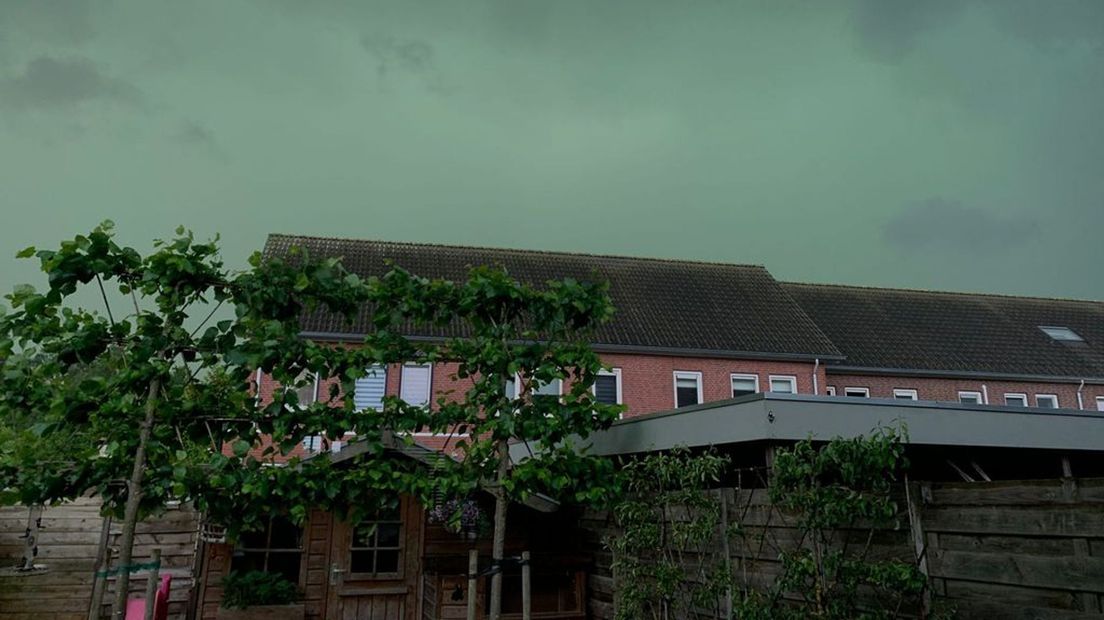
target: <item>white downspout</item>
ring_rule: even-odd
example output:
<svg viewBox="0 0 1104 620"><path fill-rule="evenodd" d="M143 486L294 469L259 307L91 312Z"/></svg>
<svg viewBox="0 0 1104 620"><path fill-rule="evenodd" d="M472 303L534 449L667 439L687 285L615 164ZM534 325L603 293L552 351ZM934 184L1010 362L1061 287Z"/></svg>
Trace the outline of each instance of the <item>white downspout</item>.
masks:
<svg viewBox="0 0 1104 620"><path fill-rule="evenodd" d="M1084 410L1083 392L1085 385L1085 379L1081 379L1077 392L1077 401L1079 410Z"/></svg>
<svg viewBox="0 0 1104 620"><path fill-rule="evenodd" d="M815 358L815 362L813 371L812 375L812 379L813 391L814 395L819 395L818 374L820 363L819 358Z"/></svg>
<svg viewBox="0 0 1104 620"><path fill-rule="evenodd" d="M989 404L989 400L987 386L986 384L982 384L981 387L982 388L983 404L987 405Z"/></svg>

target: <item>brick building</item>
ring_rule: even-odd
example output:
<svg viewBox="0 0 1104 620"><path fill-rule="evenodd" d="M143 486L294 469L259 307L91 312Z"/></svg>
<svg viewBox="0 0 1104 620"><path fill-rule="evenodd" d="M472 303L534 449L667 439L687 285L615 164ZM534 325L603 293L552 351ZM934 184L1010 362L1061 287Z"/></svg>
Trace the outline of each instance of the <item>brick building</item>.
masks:
<svg viewBox="0 0 1104 620"><path fill-rule="evenodd" d="M600 397L626 405L628 417L761 392L916 400L1104 411L1104 302L788 283L777 281L761 266L530 251L271 235L265 249L267 256L282 256L291 246L303 246L315 257L340 256L350 270L364 276L384 274L388 260L421 276L463 279L469 266L500 265L522 281L539 282L567 277L608 279L617 311L614 320L599 331L594 344L612 370L597 385ZM358 399L369 407L386 393L431 403L435 394L456 388L450 367L397 367L377 370L358 385ZM320 341L356 342L370 324L365 314L352 325L321 312L303 318L304 336ZM430 447L441 447L438 438L426 436L419 440ZM270 393L274 385L262 376L261 392ZM418 336L443 336L447 333L425 333Z"/></svg>

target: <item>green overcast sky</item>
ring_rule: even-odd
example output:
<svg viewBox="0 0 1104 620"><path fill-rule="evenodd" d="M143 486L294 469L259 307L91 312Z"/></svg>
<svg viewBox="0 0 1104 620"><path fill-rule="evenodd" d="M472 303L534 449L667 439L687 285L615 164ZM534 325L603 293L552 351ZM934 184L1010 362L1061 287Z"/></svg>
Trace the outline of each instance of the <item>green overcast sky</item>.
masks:
<svg viewBox="0 0 1104 620"><path fill-rule="evenodd" d="M31 264L13 257L25 245L52 245L107 218L116 220L122 240L142 247L182 223L204 236L221 233L228 261L238 264L270 231L761 263L782 279L1104 299L1104 0L982 0L654 1L401 0L396 2L265 0L0 0L0 289L35 279Z"/></svg>

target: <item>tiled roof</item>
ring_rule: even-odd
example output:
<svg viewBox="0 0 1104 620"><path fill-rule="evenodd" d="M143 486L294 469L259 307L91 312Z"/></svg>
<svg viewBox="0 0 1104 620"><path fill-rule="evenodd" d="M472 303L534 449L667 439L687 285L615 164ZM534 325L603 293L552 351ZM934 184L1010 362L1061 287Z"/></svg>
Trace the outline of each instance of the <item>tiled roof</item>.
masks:
<svg viewBox="0 0 1104 620"><path fill-rule="evenodd" d="M790 293L845 355L844 366L855 367L1078 378L1104 378L1104 302L1050 299L828 285L782 283ZM1059 343L1041 331L1038 326L1069 327L1084 339L1083 343Z"/></svg>
<svg viewBox="0 0 1104 620"><path fill-rule="evenodd" d="M265 256L283 256L293 245L305 248L312 257L341 257L347 269L362 276L383 275L388 260L420 276L462 280L470 267L482 265L502 266L518 280L533 284L569 277L584 281L596 277L607 279L616 311L614 319L599 330L595 345L735 356L740 354L780 358L839 357L839 351L772 276L762 266L753 266L629 257L311 237L273 234L267 239ZM334 334L362 334L370 326L366 310L354 325L323 311L303 318L303 331ZM423 331L415 335L435 336L451 334Z"/></svg>

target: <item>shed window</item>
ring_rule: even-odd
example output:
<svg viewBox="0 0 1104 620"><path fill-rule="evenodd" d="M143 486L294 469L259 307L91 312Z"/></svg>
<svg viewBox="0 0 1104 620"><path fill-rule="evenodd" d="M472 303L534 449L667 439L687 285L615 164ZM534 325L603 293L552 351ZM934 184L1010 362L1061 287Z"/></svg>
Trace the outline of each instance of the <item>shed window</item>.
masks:
<svg viewBox="0 0 1104 620"><path fill-rule="evenodd" d="M386 390L386 369L382 366L374 366L366 369L364 376L356 380L354 388L354 402L357 410L372 409L381 409L383 405L383 400Z"/></svg>
<svg viewBox="0 0 1104 620"><path fill-rule="evenodd" d="M797 392L796 385L796 377L792 376L779 376L771 375L769 378L770 391L773 393L794 394Z"/></svg>
<svg viewBox="0 0 1104 620"><path fill-rule="evenodd" d="M958 394L959 402L963 404L983 404L983 399L981 392L970 391L960 391Z"/></svg>
<svg viewBox="0 0 1104 620"><path fill-rule="evenodd" d="M898 388L893 391L894 399L901 400L910 400L914 401L918 400L918 391L915 389L902 389Z"/></svg>
<svg viewBox="0 0 1104 620"><path fill-rule="evenodd" d="M402 546L402 525L400 505L380 511L372 519L364 521L355 528L350 546L350 558L349 569L351 573L371 578L378 577L393 577L400 573L400 558Z"/></svg>
<svg viewBox="0 0 1104 620"><path fill-rule="evenodd" d="M869 398L869 388L861 387L847 387L844 391L844 395L848 397Z"/></svg>
<svg viewBox="0 0 1104 620"><path fill-rule="evenodd" d="M400 383L400 398L408 404L418 406L425 406L429 404L430 398L432 367L427 365L404 365L401 370Z"/></svg>
<svg viewBox="0 0 1104 620"><path fill-rule="evenodd" d="M674 375L676 407L684 407L699 404L702 400L702 377L700 372L675 372Z"/></svg>
<svg viewBox="0 0 1104 620"><path fill-rule="evenodd" d="M299 584L302 553L302 530L289 520L281 517L272 517L263 530L242 533L231 559L231 570L240 571L261 571L278 574L293 583Z"/></svg>
<svg viewBox="0 0 1104 620"><path fill-rule="evenodd" d="M1006 406L1021 406L1026 407L1028 404L1028 399L1026 394L1018 393L1006 393L1004 396Z"/></svg>
<svg viewBox="0 0 1104 620"><path fill-rule="evenodd" d="M731 374L732 390L732 397L736 397L753 394L759 392L758 375L736 374Z"/></svg>
<svg viewBox="0 0 1104 620"><path fill-rule="evenodd" d="M609 371L601 370L595 380L593 387L595 398L599 403L614 405L621 404L622 400L621 387L621 371L618 367Z"/></svg>
<svg viewBox="0 0 1104 620"><path fill-rule="evenodd" d="M1059 400L1057 395L1051 394L1036 394L1036 406L1042 408L1059 408Z"/></svg>

